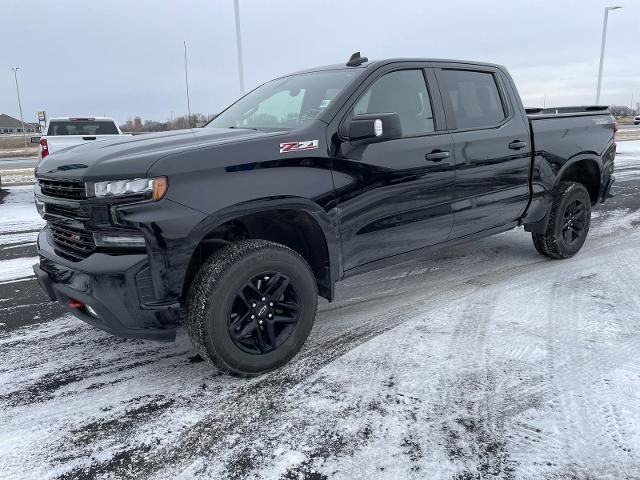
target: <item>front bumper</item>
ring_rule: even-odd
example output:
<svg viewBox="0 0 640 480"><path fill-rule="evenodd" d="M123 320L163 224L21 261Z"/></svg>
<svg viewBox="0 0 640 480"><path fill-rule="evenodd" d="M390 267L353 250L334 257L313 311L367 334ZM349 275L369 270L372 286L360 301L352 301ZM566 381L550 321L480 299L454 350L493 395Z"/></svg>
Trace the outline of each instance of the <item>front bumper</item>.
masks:
<svg viewBox="0 0 640 480"><path fill-rule="evenodd" d="M60 301L70 312L80 319L112 334L123 337L170 341L174 339L180 313L180 304L174 300L149 302L145 293L150 287L148 258L146 254L112 255L96 253L79 262L71 262L55 253L47 226L38 235L38 250L40 257L40 263L34 266L34 271L41 286L50 299ZM89 306L97 315L91 315L86 307L75 308L68 306L72 299Z"/></svg>

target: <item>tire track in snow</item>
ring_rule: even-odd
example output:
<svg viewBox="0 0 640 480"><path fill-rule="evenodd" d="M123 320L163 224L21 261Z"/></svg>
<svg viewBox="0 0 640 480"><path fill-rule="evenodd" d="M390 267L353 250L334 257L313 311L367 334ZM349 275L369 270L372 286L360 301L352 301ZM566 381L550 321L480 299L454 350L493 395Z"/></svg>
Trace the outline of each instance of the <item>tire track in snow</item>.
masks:
<svg viewBox="0 0 640 480"><path fill-rule="evenodd" d="M533 273L538 270L549 268L553 262L541 260L533 264L521 265L514 268L500 268L496 271L487 273L459 283L447 286L447 288L460 291L452 295L449 290L445 292L437 292L428 297L422 297L419 301L404 305L400 309L384 311L374 318L375 322L371 325L364 325L360 332L351 330L345 338L344 344L340 346L341 334L336 334L323 343L316 345L321 349L326 348L327 351L315 352L309 361L319 360L317 364L306 366L304 371L288 385L294 385L327 363L374 336L403 322L405 317L397 314L407 309L411 311L429 305L434 308L439 307L438 298L440 303L457 300L466 294L478 291L482 285L489 286L494 282L512 278L522 273ZM282 392L268 388L258 387L252 390L233 391L229 398L220 404L223 410L228 403L237 400L236 395L244 392L255 393L260 397L264 395L270 395L276 400L282 397ZM395 305L402 299L401 294L411 297L413 293L424 290L424 286L406 289L407 279L403 278L400 283L403 289L398 295ZM338 344L336 349L327 348L326 343L337 342ZM400 317L399 321L389 323L387 318L395 314L394 319ZM240 408L229 414L240 415L244 414ZM135 459L143 452L137 451L131 458ZM128 369L133 364L123 364L123 368ZM123 457L119 456L115 460L126 458L126 450ZM370 326L375 327L375 331L368 331ZM112 464L106 463L102 465L109 468ZM310 349L311 352L316 344L312 343ZM258 398L259 403L266 400ZM379 300L372 297L371 301ZM321 317L326 314L321 311ZM377 291L374 296L380 295ZM288 384L283 383L286 389ZM384 329L380 324L385 324ZM585 254L591 254L590 250ZM263 379L259 379L257 384ZM155 470L157 466L150 470ZM255 405L244 404L250 406Z"/></svg>
<svg viewBox="0 0 640 480"><path fill-rule="evenodd" d="M501 270L484 273L450 286L448 291L438 291L407 304L386 308L371 319L350 330L325 338L304 349L289 366L239 386L233 397L233 402L228 405L218 405L219 411L206 416L174 443L171 448L136 456L135 460L126 463L134 466L122 472L115 463L108 465L125 478L136 478L161 470L165 464L173 465L187 464L199 457L208 458L225 436L231 433L242 436L246 429L252 422L265 421L281 411L284 406L279 406L277 400L282 398L286 392L325 365L372 338L408 320L403 313L421 308L437 308L449 302L457 300L478 290L481 285L490 285L518 275L548 268L553 262L543 260L533 264L514 266ZM87 475L94 470L78 470Z"/></svg>
<svg viewBox="0 0 640 480"><path fill-rule="evenodd" d="M638 357L629 355L639 350L640 342L636 339L627 342L619 349L604 351L584 348L574 351L559 351L556 347L556 337L563 337L563 345L589 345L578 334L586 332L582 322L585 317L586 310L597 308L604 299L592 295L593 303L583 303L575 293L578 285L583 288L582 284L572 285L575 275L570 272L554 279L549 299L551 303L549 308L547 333L548 341L547 378L533 384L522 392L528 395L539 395L544 402L542 406L562 413L554 415L558 428L565 432L573 432L566 436L578 439L588 439L598 450L598 463L604 462L611 467L633 463L629 448L621 444L621 439L630 437L625 431L625 423L610 402L611 392L602 391L609 387L602 377L612 370ZM519 422L512 431L520 451L526 451L531 459L549 458L555 451L555 458L565 459L569 462L577 463L579 459L574 457L566 444L558 445L551 433L542 431L538 428ZM582 276L581 280L587 279L592 284L587 286L593 291L601 291L607 287L613 287L613 291L626 291L618 278L599 280L597 275ZM549 467L542 462L528 461L526 472L532 478L542 478ZM577 470L580 475L590 475L595 473L593 469ZM619 470L616 478L627 478L628 471ZM574 314L567 318L575 320L571 325L565 322L567 310ZM606 447L612 444L619 446L617 451L612 452ZM620 455L628 457L626 462L620 462ZM573 340L565 341L572 336ZM532 430L538 434L533 436Z"/></svg>
<svg viewBox="0 0 640 480"><path fill-rule="evenodd" d="M269 404L281 398L287 389L303 380L312 373L358 345L404 321L406 317L402 313L426 307L437 308L450 301L454 301L487 285L507 279L512 280L522 273L532 274L536 271L556 267L559 263L541 260L534 265L523 265L486 273L449 286L449 290L436 292L411 303L385 310L368 322L343 334L339 333L318 343L312 343L302 355L299 362L291 369L286 368L269 378L256 380L253 386L247 386L231 391L228 399L216 406L222 412L207 417L199 422L192 431L183 435L176 448L172 447L165 458L163 450L147 452L140 451L137 444L125 446L124 450L110 460L96 461L94 469L88 470L81 468L75 473L105 471L113 471L133 479L137 475L162 469L166 460L178 462L199 456L210 455L212 445L217 445L232 432L246 428L246 422L228 420L241 418L248 412L259 412L250 415L249 420L262 413L268 417L272 415ZM530 408L530 404L525 402L520 409ZM243 399L252 394L252 401ZM410 298L412 291L405 291ZM233 407L228 406L233 402L237 402ZM124 363L123 368L129 367Z"/></svg>
<svg viewBox="0 0 640 480"><path fill-rule="evenodd" d="M472 294L463 311L458 315L448 350L450 360L440 379L440 401L434 408L437 417L443 419L437 423L444 449L450 461L461 466L455 474L456 478L481 478L488 475L511 480L514 467L507 448L504 422L493 401L496 395L498 377L488 365L489 349L487 341L498 295L496 291L481 292L487 284L478 279L469 283L479 285L479 291Z"/></svg>

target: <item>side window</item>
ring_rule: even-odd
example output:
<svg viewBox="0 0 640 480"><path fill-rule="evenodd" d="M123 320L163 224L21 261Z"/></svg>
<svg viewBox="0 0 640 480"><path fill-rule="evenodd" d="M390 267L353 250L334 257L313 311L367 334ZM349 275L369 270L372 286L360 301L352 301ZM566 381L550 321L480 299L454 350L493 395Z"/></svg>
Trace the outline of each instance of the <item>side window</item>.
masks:
<svg viewBox="0 0 640 480"><path fill-rule="evenodd" d="M401 121L403 136L409 136L418 135L435 131L430 98L422 70L401 70L386 74L377 80L372 85L358 101L354 107L354 115L382 113L398 113Z"/></svg>
<svg viewBox="0 0 640 480"><path fill-rule="evenodd" d="M443 69L439 75L444 84L443 96L448 100L454 115L458 129L489 127L495 126L503 120L506 116L494 75L489 72L484 72L460 70L451 70Z"/></svg>

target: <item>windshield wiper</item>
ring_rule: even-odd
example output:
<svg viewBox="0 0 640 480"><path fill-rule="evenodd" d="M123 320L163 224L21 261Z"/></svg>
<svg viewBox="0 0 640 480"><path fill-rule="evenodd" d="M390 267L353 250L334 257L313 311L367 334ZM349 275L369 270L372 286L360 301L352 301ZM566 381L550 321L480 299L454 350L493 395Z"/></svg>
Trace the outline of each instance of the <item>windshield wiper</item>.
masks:
<svg viewBox="0 0 640 480"><path fill-rule="evenodd" d="M252 130L259 131L258 128L250 127L242 127L234 126L230 126L225 128L234 129L248 129Z"/></svg>

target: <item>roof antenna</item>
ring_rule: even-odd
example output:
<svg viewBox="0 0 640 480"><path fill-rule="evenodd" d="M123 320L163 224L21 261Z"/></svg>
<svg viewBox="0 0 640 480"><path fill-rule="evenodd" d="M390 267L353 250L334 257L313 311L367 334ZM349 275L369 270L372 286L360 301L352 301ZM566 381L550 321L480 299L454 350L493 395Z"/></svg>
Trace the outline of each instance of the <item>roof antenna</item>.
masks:
<svg viewBox="0 0 640 480"><path fill-rule="evenodd" d="M360 52L356 52L351 55L351 56L349 60L346 64L346 66L351 67L355 67L367 62L368 62L368 58L366 57L361 57Z"/></svg>

